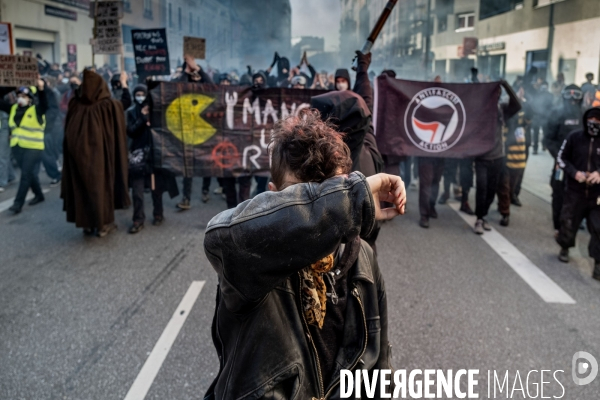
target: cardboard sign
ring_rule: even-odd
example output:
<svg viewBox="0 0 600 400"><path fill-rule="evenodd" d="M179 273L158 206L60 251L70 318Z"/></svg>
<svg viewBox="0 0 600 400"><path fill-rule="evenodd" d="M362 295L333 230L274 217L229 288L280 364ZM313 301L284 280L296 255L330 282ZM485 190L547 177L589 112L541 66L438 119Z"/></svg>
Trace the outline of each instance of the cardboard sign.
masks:
<svg viewBox="0 0 600 400"><path fill-rule="evenodd" d="M120 1L98 1L90 5L90 13L95 17L96 25L96 36L93 44L94 54L120 54L122 49L122 34L121 25L119 20L123 15L123 3Z"/></svg>
<svg viewBox="0 0 600 400"><path fill-rule="evenodd" d="M184 55L190 55L197 59L205 59L206 53L206 40L203 38L199 38L184 36Z"/></svg>
<svg viewBox="0 0 600 400"><path fill-rule="evenodd" d="M149 76L170 75L170 66L166 33L166 29L162 28L157 29L137 30L132 30L132 41L134 52L137 74L142 80Z"/></svg>
<svg viewBox="0 0 600 400"><path fill-rule="evenodd" d="M5 55L13 55L13 47L12 28L11 24L2 22L0 25L0 54Z"/></svg>
<svg viewBox="0 0 600 400"><path fill-rule="evenodd" d="M36 86L38 79L38 64L36 59L32 57L15 55L0 55L0 86L7 87Z"/></svg>

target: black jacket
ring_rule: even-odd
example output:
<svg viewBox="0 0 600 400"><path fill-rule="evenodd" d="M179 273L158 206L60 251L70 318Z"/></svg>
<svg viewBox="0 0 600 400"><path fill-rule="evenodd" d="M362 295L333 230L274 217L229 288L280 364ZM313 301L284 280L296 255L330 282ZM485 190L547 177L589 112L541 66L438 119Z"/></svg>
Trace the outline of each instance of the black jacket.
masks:
<svg viewBox="0 0 600 400"><path fill-rule="evenodd" d="M582 129L582 112L580 106L577 104L572 104L565 101L562 106L552 111L547 131L545 132L544 141L545 146L553 157L557 158L560 149L568 135L575 130Z"/></svg>
<svg viewBox="0 0 600 400"><path fill-rule="evenodd" d="M589 172L600 171L600 136L596 137L590 136L584 128L573 132L565 139L558 154L557 159L558 165L565 171L565 184L567 190L582 194L586 194L588 198L593 199L600 196L600 185L590 185L576 181L575 176L578 171ZM587 118L587 111L582 118L584 122Z"/></svg>
<svg viewBox="0 0 600 400"><path fill-rule="evenodd" d="M362 233L369 233L375 225L373 199L363 174L353 173L347 177L341 176L318 183L295 184L280 192L266 192L216 216L208 224L204 243L206 255L219 276L216 309L211 332L220 362L219 372L204 399L286 399L339 398L339 369L391 369L391 354L387 333L387 310L384 283L371 249L366 243L362 242L358 257L347 276L350 295L347 303L343 337L337 354L332 381L326 382L322 379L314 344L299 306L299 271L336 250L341 243L349 243Z"/></svg>

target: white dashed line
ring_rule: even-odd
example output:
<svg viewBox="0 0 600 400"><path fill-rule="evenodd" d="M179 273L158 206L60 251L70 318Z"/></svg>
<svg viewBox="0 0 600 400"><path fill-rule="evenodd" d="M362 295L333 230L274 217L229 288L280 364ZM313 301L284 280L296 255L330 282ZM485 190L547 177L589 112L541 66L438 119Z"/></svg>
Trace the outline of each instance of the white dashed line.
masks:
<svg viewBox="0 0 600 400"><path fill-rule="evenodd" d="M193 281L157 342L131 387L126 395L125 400L143 400L147 394L163 363L193 307L206 281Z"/></svg>
<svg viewBox="0 0 600 400"><path fill-rule="evenodd" d="M540 297L545 301L549 303L574 304L577 302L552 280L519 250L498 232L493 227L491 231L486 231L481 237ZM472 227L475 223L477 217L468 215L459 211L460 203L447 203L453 209Z"/></svg>

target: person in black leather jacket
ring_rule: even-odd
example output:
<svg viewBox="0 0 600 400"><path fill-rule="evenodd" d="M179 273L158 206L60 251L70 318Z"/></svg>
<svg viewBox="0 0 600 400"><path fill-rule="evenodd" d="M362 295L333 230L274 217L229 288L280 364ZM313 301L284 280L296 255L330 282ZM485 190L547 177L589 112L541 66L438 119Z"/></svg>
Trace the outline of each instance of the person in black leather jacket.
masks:
<svg viewBox="0 0 600 400"><path fill-rule="evenodd" d="M564 201L560 216L560 229L556 241L562 247L559 256L559 261L568 262L568 248L574 247L576 235L580 225L584 218L586 219L589 233L590 233L589 254L595 261L594 278L600 281L600 136L600 108L592 108L583 115L583 129L571 133L563 143L557 157L559 167L564 170L565 180L565 186Z"/></svg>
<svg viewBox="0 0 600 400"><path fill-rule="evenodd" d="M386 296L384 282L371 248L358 236L373 229L377 219L388 219L404 212L406 194L401 179L396 176L381 174L366 178L359 172L350 173L350 152L338 133L321 121L314 109L303 115L286 119L276 125L271 141L272 160L270 190L214 217L207 226L204 243L206 255L219 277L215 315L213 321L212 334L220 364L217 376L204 399L285 399L339 398L340 369L356 370L391 369L391 351L388 336ZM380 210L379 201L392 202L394 207Z"/></svg>

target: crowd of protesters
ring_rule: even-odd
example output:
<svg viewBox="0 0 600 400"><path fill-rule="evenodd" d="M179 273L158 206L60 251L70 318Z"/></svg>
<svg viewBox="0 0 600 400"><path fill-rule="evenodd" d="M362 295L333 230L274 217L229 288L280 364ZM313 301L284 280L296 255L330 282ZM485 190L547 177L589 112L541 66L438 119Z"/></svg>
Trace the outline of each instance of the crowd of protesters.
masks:
<svg viewBox="0 0 600 400"><path fill-rule="evenodd" d="M473 231L480 235L492 229L486 218L490 208L497 196L502 227L510 224L510 206L522 206L519 196L528 157L547 150L555 160L551 168L552 208L555 236L561 246L560 259L568 262L568 248L573 246L575 230L585 218L594 237L594 214L568 216L564 210L573 208L569 181L583 182L582 175L569 176L569 165L563 147L571 132L581 129L590 136L585 112L600 105L600 92L593 83L595 75L588 73L584 85L566 84L562 73L550 86L534 67L523 76L519 76L511 85L503 81L494 149L476 158L458 159L383 156L378 152L373 132L361 127L340 127L347 133L348 144L354 152L368 151L374 165L368 169L371 175L382 170L401 176L407 185L418 180L419 192L420 227L429 228L431 219L437 219L436 204L445 204L452 196L460 201L460 211L477 217ZM68 115L76 104L86 102L82 87L85 72L72 71L67 64L51 64L38 57L41 77L38 87L22 88L5 95L0 105L0 192L15 179L14 166L21 168L21 182L11 212L22 212L28 188L36 195L29 204L34 205L44 200L38 177L41 165L50 179L50 186L60 185L63 178L63 165L69 158L62 151L69 146L65 136ZM107 87L104 96L121 105L127 139L126 150L128 159L123 166L133 202L133 223L129 231L137 234L144 226L144 193L150 191L153 204L153 224L160 225L164 219L162 194L167 191L174 198L179 192L174 176L168 171L154 168L152 161L152 138L149 126L148 88L134 76L106 66L85 69L102 79L89 78L96 83L87 92ZM366 103L356 105L356 112L370 115L372 108L372 81L375 76L366 60L353 83L349 69L337 69L334 74L316 70L304 54L298 65L293 66L288 59L275 53L271 65L263 69L248 67L241 74L233 69L226 72L201 68L191 56L166 79L178 82L212 83L222 85L249 85L256 89L273 87L303 89L317 89L355 94ZM219 178L215 193L222 195L229 209L251 197L252 177ZM93 222L75 222L87 232L102 236L115 229L111 216ZM192 178L183 178L182 198L176 206L181 210L191 209ZM212 177L204 177L202 184L202 202L209 202ZM470 76L460 82L474 83L491 81L473 68ZM268 176L256 176L255 195L267 190ZM587 186L593 187L596 178L589 166L584 173ZM68 182L62 182L63 195L82 189ZM600 262L600 246L595 238L589 252ZM317 97L311 106L326 111L328 99L321 100ZM124 192L117 208L129 206L129 198ZM475 187L475 207L471 206L468 195ZM78 131L85 130L86 121L76 118L79 122ZM385 70L381 73L396 78L395 70ZM65 204L69 220L77 220ZM114 161L120 154L106 154ZM113 181L106 184L114 189L114 172ZM358 160L359 154L353 154L353 161ZM114 204L105 211L110 214ZM438 75L433 81L443 81ZM23 118L29 114L37 118ZM103 203L115 203L106 199Z"/></svg>

